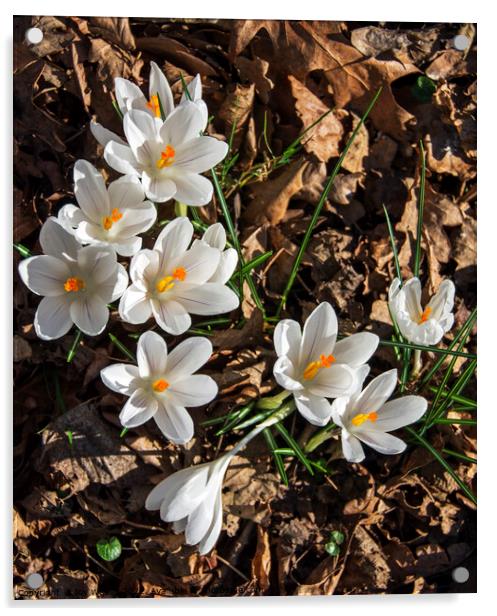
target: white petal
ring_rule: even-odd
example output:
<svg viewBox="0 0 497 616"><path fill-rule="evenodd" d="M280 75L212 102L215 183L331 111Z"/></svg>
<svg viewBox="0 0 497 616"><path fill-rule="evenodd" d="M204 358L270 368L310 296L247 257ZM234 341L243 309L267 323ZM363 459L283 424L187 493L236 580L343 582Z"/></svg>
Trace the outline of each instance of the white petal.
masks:
<svg viewBox="0 0 497 616"><path fill-rule="evenodd" d="M136 254L131 261L130 266L130 275L131 279L142 291L147 292L158 274L160 257L159 252L155 250L143 249Z"/></svg>
<svg viewBox="0 0 497 616"><path fill-rule="evenodd" d="M202 206L207 204L211 201L213 193L213 187L211 182L206 178L195 173L182 169L174 172L172 176L176 188L175 199L180 202L192 206Z"/></svg>
<svg viewBox="0 0 497 616"><path fill-rule="evenodd" d="M154 417L157 411L158 405L157 401L148 392L141 388L134 391L126 403L121 412L119 418L122 425L128 428L133 428L141 425L153 417Z"/></svg>
<svg viewBox="0 0 497 616"><path fill-rule="evenodd" d="M70 306L70 315L72 320L79 329L84 333L92 336L100 334L105 328L107 324L109 316L109 311L106 305L98 295L84 295L80 293L81 296L73 300Z"/></svg>
<svg viewBox="0 0 497 616"><path fill-rule="evenodd" d="M221 489L217 484L211 486L209 481L208 492L206 498L202 500L194 511L190 514L185 531L185 540L188 545L194 545L200 542L207 533L213 522L213 515L215 512L215 504Z"/></svg>
<svg viewBox="0 0 497 616"><path fill-rule="evenodd" d="M108 187L108 195L110 203L110 209L117 208L120 210L137 206L143 202L145 196L143 188L137 176L128 174L110 183Z"/></svg>
<svg viewBox="0 0 497 616"><path fill-rule="evenodd" d="M296 366L298 365L300 348L302 336L300 324L293 320L289 319L286 319L279 322L275 329L273 338L275 350L278 356L288 356L292 363Z"/></svg>
<svg viewBox="0 0 497 616"><path fill-rule="evenodd" d="M133 365L120 363L110 365L100 371L101 379L108 388L115 392L130 396L138 386L139 373L137 367Z"/></svg>
<svg viewBox="0 0 497 616"><path fill-rule="evenodd" d="M313 425L322 426L326 425L330 420L332 411L330 403L325 398L313 395L307 392L295 392L294 397L297 409L303 417Z"/></svg>
<svg viewBox="0 0 497 616"><path fill-rule="evenodd" d="M420 324L414 322L409 318L403 318L403 314L397 315L397 322L399 329L404 337L412 343L427 346L438 344L443 337L444 333L444 329L441 324L434 319L430 319Z"/></svg>
<svg viewBox="0 0 497 616"><path fill-rule="evenodd" d="M69 305L65 298L60 297L44 297L41 301L36 312L34 323L35 330L39 338L46 340L51 340L59 338L64 335L71 329L73 322L70 316Z"/></svg>
<svg viewBox="0 0 497 616"><path fill-rule="evenodd" d="M386 402L377 412L377 420L370 425L368 425L368 429L377 429L384 432L397 429L413 423L420 419L426 411L427 407L427 401L421 396L408 395L397 399Z"/></svg>
<svg viewBox="0 0 497 616"><path fill-rule="evenodd" d="M149 201L144 201L139 204L125 209L123 213L123 218L116 223L117 234L120 239L125 238L130 238L138 234L143 233L151 228L157 217L157 210L154 204Z"/></svg>
<svg viewBox="0 0 497 616"><path fill-rule="evenodd" d="M179 258L187 249L191 241L193 234L193 226L187 217L178 217L166 225L159 235L154 245L154 250L160 251L162 255L159 266L161 270L165 270L170 262L175 258Z"/></svg>
<svg viewBox="0 0 497 616"><path fill-rule="evenodd" d="M175 164L177 159L179 147L182 144L199 137L200 133L204 128L202 115L198 107L192 102L186 101L179 106L167 117L160 130L160 137L164 144L171 144L176 149Z"/></svg>
<svg viewBox="0 0 497 616"><path fill-rule="evenodd" d="M24 259L19 264L19 273L25 285L34 293L44 296L60 296L65 294L64 285L65 281L71 276L70 270L66 262L53 256L47 255L41 255Z"/></svg>
<svg viewBox="0 0 497 616"><path fill-rule="evenodd" d="M211 464L203 464L183 469L172 474L154 488L146 500L146 508L151 510L160 509L160 515L163 520L167 522L171 522L183 519L188 516L205 496L205 490L208 480Z"/></svg>
<svg viewBox="0 0 497 616"><path fill-rule="evenodd" d="M363 412L367 413L372 412L377 412L391 396L397 385L397 370L393 369L381 374L371 381L358 397L355 405L354 412L359 413Z"/></svg>
<svg viewBox="0 0 497 616"><path fill-rule="evenodd" d="M199 315L212 315L230 312L239 306L239 298L232 290L223 285L208 282L201 285L190 285L186 283L181 284L175 294L175 298L189 313Z"/></svg>
<svg viewBox="0 0 497 616"><path fill-rule="evenodd" d="M118 105L120 110L123 115L133 107L133 102L142 99L142 103L146 104L145 98L141 90L137 85L126 79L117 77L119 78L115 78L115 92Z"/></svg>
<svg viewBox="0 0 497 616"><path fill-rule="evenodd" d="M194 373L208 361L213 351L212 344L207 338L201 337L190 337L180 343L170 352L167 364L167 376L172 381L181 379Z"/></svg>
<svg viewBox="0 0 497 616"><path fill-rule="evenodd" d="M198 73L187 85L186 89L188 93L188 97L186 93L187 92L183 92L181 99L181 103L188 101L192 101L196 102L202 98L202 87L201 78Z"/></svg>
<svg viewBox="0 0 497 616"><path fill-rule="evenodd" d="M175 400L182 406L187 407L198 407L209 403L215 398L218 392L218 387L216 383L210 376L204 375L191 375L179 381L172 380L167 391L174 395Z"/></svg>
<svg viewBox="0 0 497 616"><path fill-rule="evenodd" d="M124 141L120 136L113 132L107 129L97 122L91 121L90 124L90 129L95 139L104 147L111 141L114 141L122 145L127 145Z"/></svg>
<svg viewBox="0 0 497 616"><path fill-rule="evenodd" d="M202 241L206 242L208 245L221 251L225 249L226 243L226 231L221 223L216 223L209 226L202 236Z"/></svg>
<svg viewBox="0 0 497 616"><path fill-rule="evenodd" d="M218 250L207 245L202 242L198 242L193 247L182 254L179 257L168 262L168 266L172 272L178 267L182 267L186 271L185 282L191 284L201 284L206 282L216 271L220 261L221 254Z"/></svg>
<svg viewBox="0 0 497 616"><path fill-rule="evenodd" d="M332 421L338 426L342 428L346 428L346 424L344 422L344 416L346 415L348 407L350 403L350 398L347 396L342 396L335 399L331 405Z"/></svg>
<svg viewBox="0 0 497 616"><path fill-rule="evenodd" d="M388 295L388 299L390 303L397 296L399 291L401 287L401 283L400 279L396 277L392 282L389 288Z"/></svg>
<svg viewBox="0 0 497 616"><path fill-rule="evenodd" d="M164 403L160 403L158 410L154 417L159 428L165 436L175 444L185 444L193 437L194 429L193 422L189 414L184 407L173 403L167 399Z"/></svg>
<svg viewBox="0 0 497 616"><path fill-rule="evenodd" d="M106 244L105 234L101 225L87 220L82 220L79 224L74 234L77 240L82 244Z"/></svg>
<svg viewBox="0 0 497 616"><path fill-rule="evenodd" d="M59 211L57 215L57 220L68 232L73 233L80 223L86 219L81 209L74 204L65 204Z"/></svg>
<svg viewBox="0 0 497 616"><path fill-rule="evenodd" d="M130 147L136 159L142 163L149 164L153 161L153 154L151 146L153 143L157 143L157 135L156 126L153 117L147 112L136 109L132 109L124 116L123 123L123 128ZM158 148L153 148L154 151Z"/></svg>
<svg viewBox="0 0 497 616"><path fill-rule="evenodd" d="M151 61L150 66L149 98L155 95L159 96L161 107L166 119L174 108L173 96L168 82L165 76L156 63Z"/></svg>
<svg viewBox="0 0 497 616"><path fill-rule="evenodd" d="M357 437L350 433L346 430L342 430L341 435L342 451L345 458L349 462L354 463L358 463L364 460L365 454L362 446L360 441Z"/></svg>
<svg viewBox="0 0 497 616"><path fill-rule="evenodd" d="M198 547L199 553L203 555L207 554L214 546L218 538L222 528L223 515L222 506L222 497L221 490L219 490L216 499L211 524L207 532L204 536Z"/></svg>
<svg viewBox="0 0 497 616"><path fill-rule="evenodd" d="M209 170L215 166L226 157L229 149L227 144L212 137L205 136L201 136L184 143L176 148L174 164L174 170L178 169L195 173L202 173Z"/></svg>
<svg viewBox="0 0 497 616"><path fill-rule="evenodd" d="M64 258L71 261L76 261L77 253L81 247L72 234L65 230L55 217L49 217L43 225L40 232L39 241L45 255L50 255L59 258Z"/></svg>
<svg viewBox="0 0 497 616"><path fill-rule="evenodd" d="M138 341L137 350L137 358L140 376L143 378L161 376L166 372L167 358L167 345L163 338L155 332L149 331L141 335Z"/></svg>
<svg viewBox="0 0 497 616"><path fill-rule="evenodd" d="M84 278L90 280L95 284L104 283L112 276L113 280L117 273L117 261L115 252L110 246L91 245L81 248L78 252L78 265Z"/></svg>
<svg viewBox="0 0 497 616"><path fill-rule="evenodd" d="M337 342L334 347L333 354L337 363L347 364L353 367L357 367L367 362L376 350L379 343L379 336L368 332L361 332L347 337Z"/></svg>
<svg viewBox="0 0 497 616"><path fill-rule="evenodd" d="M117 275L110 278L99 286L99 295L106 301L114 302L122 296L128 285L129 280L127 272L123 265L117 263ZM105 298L110 296L109 301ZM106 293L108 290L108 296Z"/></svg>
<svg viewBox="0 0 497 616"><path fill-rule="evenodd" d="M162 176L151 176L145 170L142 174L142 182L148 199L158 203L163 203L174 197L176 193L176 183L167 177Z"/></svg>
<svg viewBox="0 0 497 616"><path fill-rule="evenodd" d="M405 282L398 295L399 299L404 295L405 306L407 311L413 320L418 320L422 314L421 301L421 284L418 278L415 277Z"/></svg>
<svg viewBox="0 0 497 616"><path fill-rule="evenodd" d="M400 439L390 434L371 430L365 430L361 427L360 431L355 432L355 435L364 443L380 453L387 455L394 455L403 452L406 448L406 443Z"/></svg>
<svg viewBox="0 0 497 616"><path fill-rule="evenodd" d="M328 302L323 302L317 306L306 320L303 331L299 362L303 369L310 363L319 359L320 353L331 354L334 348L338 326L335 312Z"/></svg>
<svg viewBox="0 0 497 616"><path fill-rule="evenodd" d="M110 244L116 251L120 255L126 257L130 257L136 254L141 249L142 243L142 238L136 237L132 237L128 238L123 238Z"/></svg>
<svg viewBox="0 0 497 616"><path fill-rule="evenodd" d="M179 335L185 332L191 326L191 319L185 308L179 303L171 299L167 299L160 301L155 299L150 301L154 317L160 327L165 331L173 335Z"/></svg>
<svg viewBox="0 0 497 616"><path fill-rule="evenodd" d="M213 275L210 277L209 282L215 282L224 284L230 280L236 268L238 261L238 256L237 251L233 248L229 248L222 253L218 267Z"/></svg>
<svg viewBox="0 0 497 616"><path fill-rule="evenodd" d="M431 299L427 306L431 309L430 317L439 321L444 317L446 317L453 309L455 291L455 287L452 281L448 279L442 280L442 282L436 294Z"/></svg>
<svg viewBox="0 0 497 616"><path fill-rule="evenodd" d="M146 322L152 315L152 311L151 304L147 296L146 292L132 284L125 291L121 298L119 306L119 313L122 320L129 323L137 324Z"/></svg>
<svg viewBox="0 0 497 616"><path fill-rule="evenodd" d="M295 369L294 365L288 356L280 356L274 364L273 371L274 377L278 384L288 391L298 391L304 388L302 384L295 379Z"/></svg>
<svg viewBox="0 0 497 616"><path fill-rule="evenodd" d="M345 364L338 364L334 363L328 368L321 368L315 377L305 382L306 388L314 395L332 398L349 395L353 393L357 387L356 370Z"/></svg>
<svg viewBox="0 0 497 616"><path fill-rule="evenodd" d="M104 151L104 159L110 167L123 174L140 174L140 167L130 147L121 143L114 141L109 141L106 145Z"/></svg>
<svg viewBox="0 0 497 616"><path fill-rule="evenodd" d="M95 167L85 160L78 160L74 167L74 193L80 207L87 218L97 224L101 224L102 219L110 214L109 201L104 179Z"/></svg>

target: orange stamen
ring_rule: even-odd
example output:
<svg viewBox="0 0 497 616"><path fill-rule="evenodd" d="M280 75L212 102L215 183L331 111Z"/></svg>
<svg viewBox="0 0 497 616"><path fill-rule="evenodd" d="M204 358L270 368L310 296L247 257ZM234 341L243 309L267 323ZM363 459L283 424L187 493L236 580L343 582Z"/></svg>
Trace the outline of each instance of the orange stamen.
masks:
<svg viewBox="0 0 497 616"><path fill-rule="evenodd" d="M359 426L363 424L365 422L369 420L373 423L377 421L378 417L377 412L373 411L365 414L361 413L356 415L351 421L354 426Z"/></svg>
<svg viewBox="0 0 497 616"><path fill-rule="evenodd" d="M184 281L186 277L186 271L183 267L179 267L174 270L172 277L180 281Z"/></svg>
<svg viewBox="0 0 497 616"><path fill-rule="evenodd" d="M147 103L147 107L152 111L155 117L161 118L161 112L160 107L159 98L157 94L153 94Z"/></svg>
<svg viewBox="0 0 497 616"><path fill-rule="evenodd" d="M102 224L104 228L106 231L110 230L114 223L120 220L123 216L123 215L119 210L118 208L114 208L112 211L110 216L107 216L103 218L103 220Z"/></svg>
<svg viewBox="0 0 497 616"><path fill-rule="evenodd" d="M71 277L66 280L64 284L64 288L66 292L77 292L85 288L85 283L83 280L76 277Z"/></svg>
<svg viewBox="0 0 497 616"><path fill-rule="evenodd" d="M309 363L305 369L303 376L305 380L309 380L313 379L321 368L329 368L335 360L334 356L330 354L328 356L321 354L319 360L315 361Z"/></svg>
<svg viewBox="0 0 497 616"><path fill-rule="evenodd" d="M164 151L161 152L161 158L156 161L156 165L158 169L162 169L169 166L173 164L174 160L175 153L175 149L171 145L167 145Z"/></svg>
<svg viewBox="0 0 497 616"><path fill-rule="evenodd" d="M426 307L421 316L418 322L418 324L421 324L427 321L430 317L430 315L432 311L431 307Z"/></svg>
<svg viewBox="0 0 497 616"><path fill-rule="evenodd" d="M159 379L154 382L152 386L154 390L155 391L161 393L167 389L169 387L169 383L163 379Z"/></svg>

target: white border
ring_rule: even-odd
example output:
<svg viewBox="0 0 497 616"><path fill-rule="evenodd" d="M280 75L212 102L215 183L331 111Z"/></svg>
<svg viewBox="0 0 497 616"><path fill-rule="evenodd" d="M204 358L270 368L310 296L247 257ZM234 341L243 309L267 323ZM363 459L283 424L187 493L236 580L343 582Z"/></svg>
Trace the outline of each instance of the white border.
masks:
<svg viewBox="0 0 497 616"><path fill-rule="evenodd" d="M493 344L491 324L495 323L496 301L489 289L494 289L495 257L490 250L496 243L496 189L494 183L496 157L493 136L495 132L495 94L496 20L489 8L489 3L478 0L471 2L420 0L408 3L383 0L333 3L329 0L308 0L294 3L263 0L236 3L231 0L190 0L178 3L163 2L137 3L112 0L102 2L87 0L83 3L47 0L40 2L20 0L10 9L5 7L0 24L2 31L2 80L0 118L2 171L3 183L2 217L0 222L2 268L0 309L4 326L3 351L0 355L0 391L4 393L4 403L0 408L4 419L1 433L4 439L1 524L4 546L1 567L2 602L6 608L19 610L87 608L105 610L196 609L207 615L235 609L242 614L252 611L284 610L289 615L306 608L326 614L338 609L347 610L347 616L394 613L430 615L450 611L451 615L467 614L470 608L483 609L494 604L496 543L495 516L495 461L491 458L497 410L490 394L490 385L497 362L495 355L490 355ZM11 546L12 426L11 413L12 397L11 316L12 276L11 230L12 220L12 14L143 16L192 17L318 19L370 21L417 21L478 22L479 64L479 188L481 205L479 211L479 282L480 379L479 396L480 404L479 457L480 461L478 543L478 595L455 595L320 597L282 597L217 599L121 600L11 602Z"/></svg>

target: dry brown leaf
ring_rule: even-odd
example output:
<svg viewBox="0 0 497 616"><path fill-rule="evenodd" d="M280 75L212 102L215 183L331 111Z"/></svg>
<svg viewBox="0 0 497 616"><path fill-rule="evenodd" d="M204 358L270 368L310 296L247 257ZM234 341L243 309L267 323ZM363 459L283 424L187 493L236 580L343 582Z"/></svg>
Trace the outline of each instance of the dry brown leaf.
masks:
<svg viewBox="0 0 497 616"><path fill-rule="evenodd" d="M269 589L270 585L271 563L271 555L269 533L261 525L257 525L257 541L256 552L251 563L251 570L252 576L256 581L259 588L264 593Z"/></svg>
<svg viewBox="0 0 497 616"><path fill-rule="evenodd" d="M320 161L327 162L330 158L339 156L341 142L344 130L340 120L347 114L340 110L330 113L330 109L314 94L297 79L291 75L288 76L292 95L295 100L295 109L304 129L308 128L322 116L328 113L315 127L306 132L303 140L304 148L307 152L314 154Z"/></svg>
<svg viewBox="0 0 497 616"><path fill-rule="evenodd" d="M255 184L251 189L252 200L246 209L243 215L243 220L250 225L261 225L267 223L271 225L277 225L284 217L292 197L303 188L302 175L308 163L308 161L296 160L291 163L276 177L261 183Z"/></svg>

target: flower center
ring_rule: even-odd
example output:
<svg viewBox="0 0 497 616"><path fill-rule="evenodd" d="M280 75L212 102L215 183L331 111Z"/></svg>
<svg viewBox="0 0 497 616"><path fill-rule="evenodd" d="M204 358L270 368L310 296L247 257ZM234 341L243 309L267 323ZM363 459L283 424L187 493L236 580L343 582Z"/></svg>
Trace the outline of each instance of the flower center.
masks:
<svg viewBox="0 0 497 616"><path fill-rule="evenodd" d="M156 283L156 288L157 292L162 293L169 290L175 286L175 280L184 281L186 277L186 270L182 267L177 267L174 271L172 275L169 275L162 278Z"/></svg>
<svg viewBox="0 0 497 616"><path fill-rule="evenodd" d="M418 321L418 324L421 324L427 321L430 317L430 315L432 311L431 307L426 307L422 314L421 315Z"/></svg>
<svg viewBox="0 0 497 616"><path fill-rule="evenodd" d="M328 368L336 361L333 355L327 355L321 354L320 359L309 363L305 369L303 376L305 380L309 380L313 379L321 368Z"/></svg>
<svg viewBox="0 0 497 616"><path fill-rule="evenodd" d="M164 392L169 386L169 383L165 380L163 379L159 379L153 382L152 386L153 390L160 393Z"/></svg>
<svg viewBox="0 0 497 616"><path fill-rule="evenodd" d="M161 118L161 113L159 99L158 94L154 94L147 103L147 107L151 110L155 117L160 118Z"/></svg>
<svg viewBox="0 0 497 616"><path fill-rule="evenodd" d="M374 410L373 412L367 413L366 414L362 413L358 414L353 417L351 421L354 426L361 426L364 422L369 421L373 423L377 421L378 417L377 413Z"/></svg>
<svg viewBox="0 0 497 616"><path fill-rule="evenodd" d="M114 208L112 211L110 216L107 216L103 218L102 225L106 231L110 230L114 223L120 220L123 216L123 215L119 210L118 208Z"/></svg>
<svg viewBox="0 0 497 616"><path fill-rule="evenodd" d="M65 281L64 286L64 290L67 292L77 292L85 289L85 283L82 279L75 277L70 277Z"/></svg>
<svg viewBox="0 0 497 616"><path fill-rule="evenodd" d="M161 158L156 161L156 166L159 170L170 166L174 163L175 150L172 146L168 144L165 149L161 153Z"/></svg>

